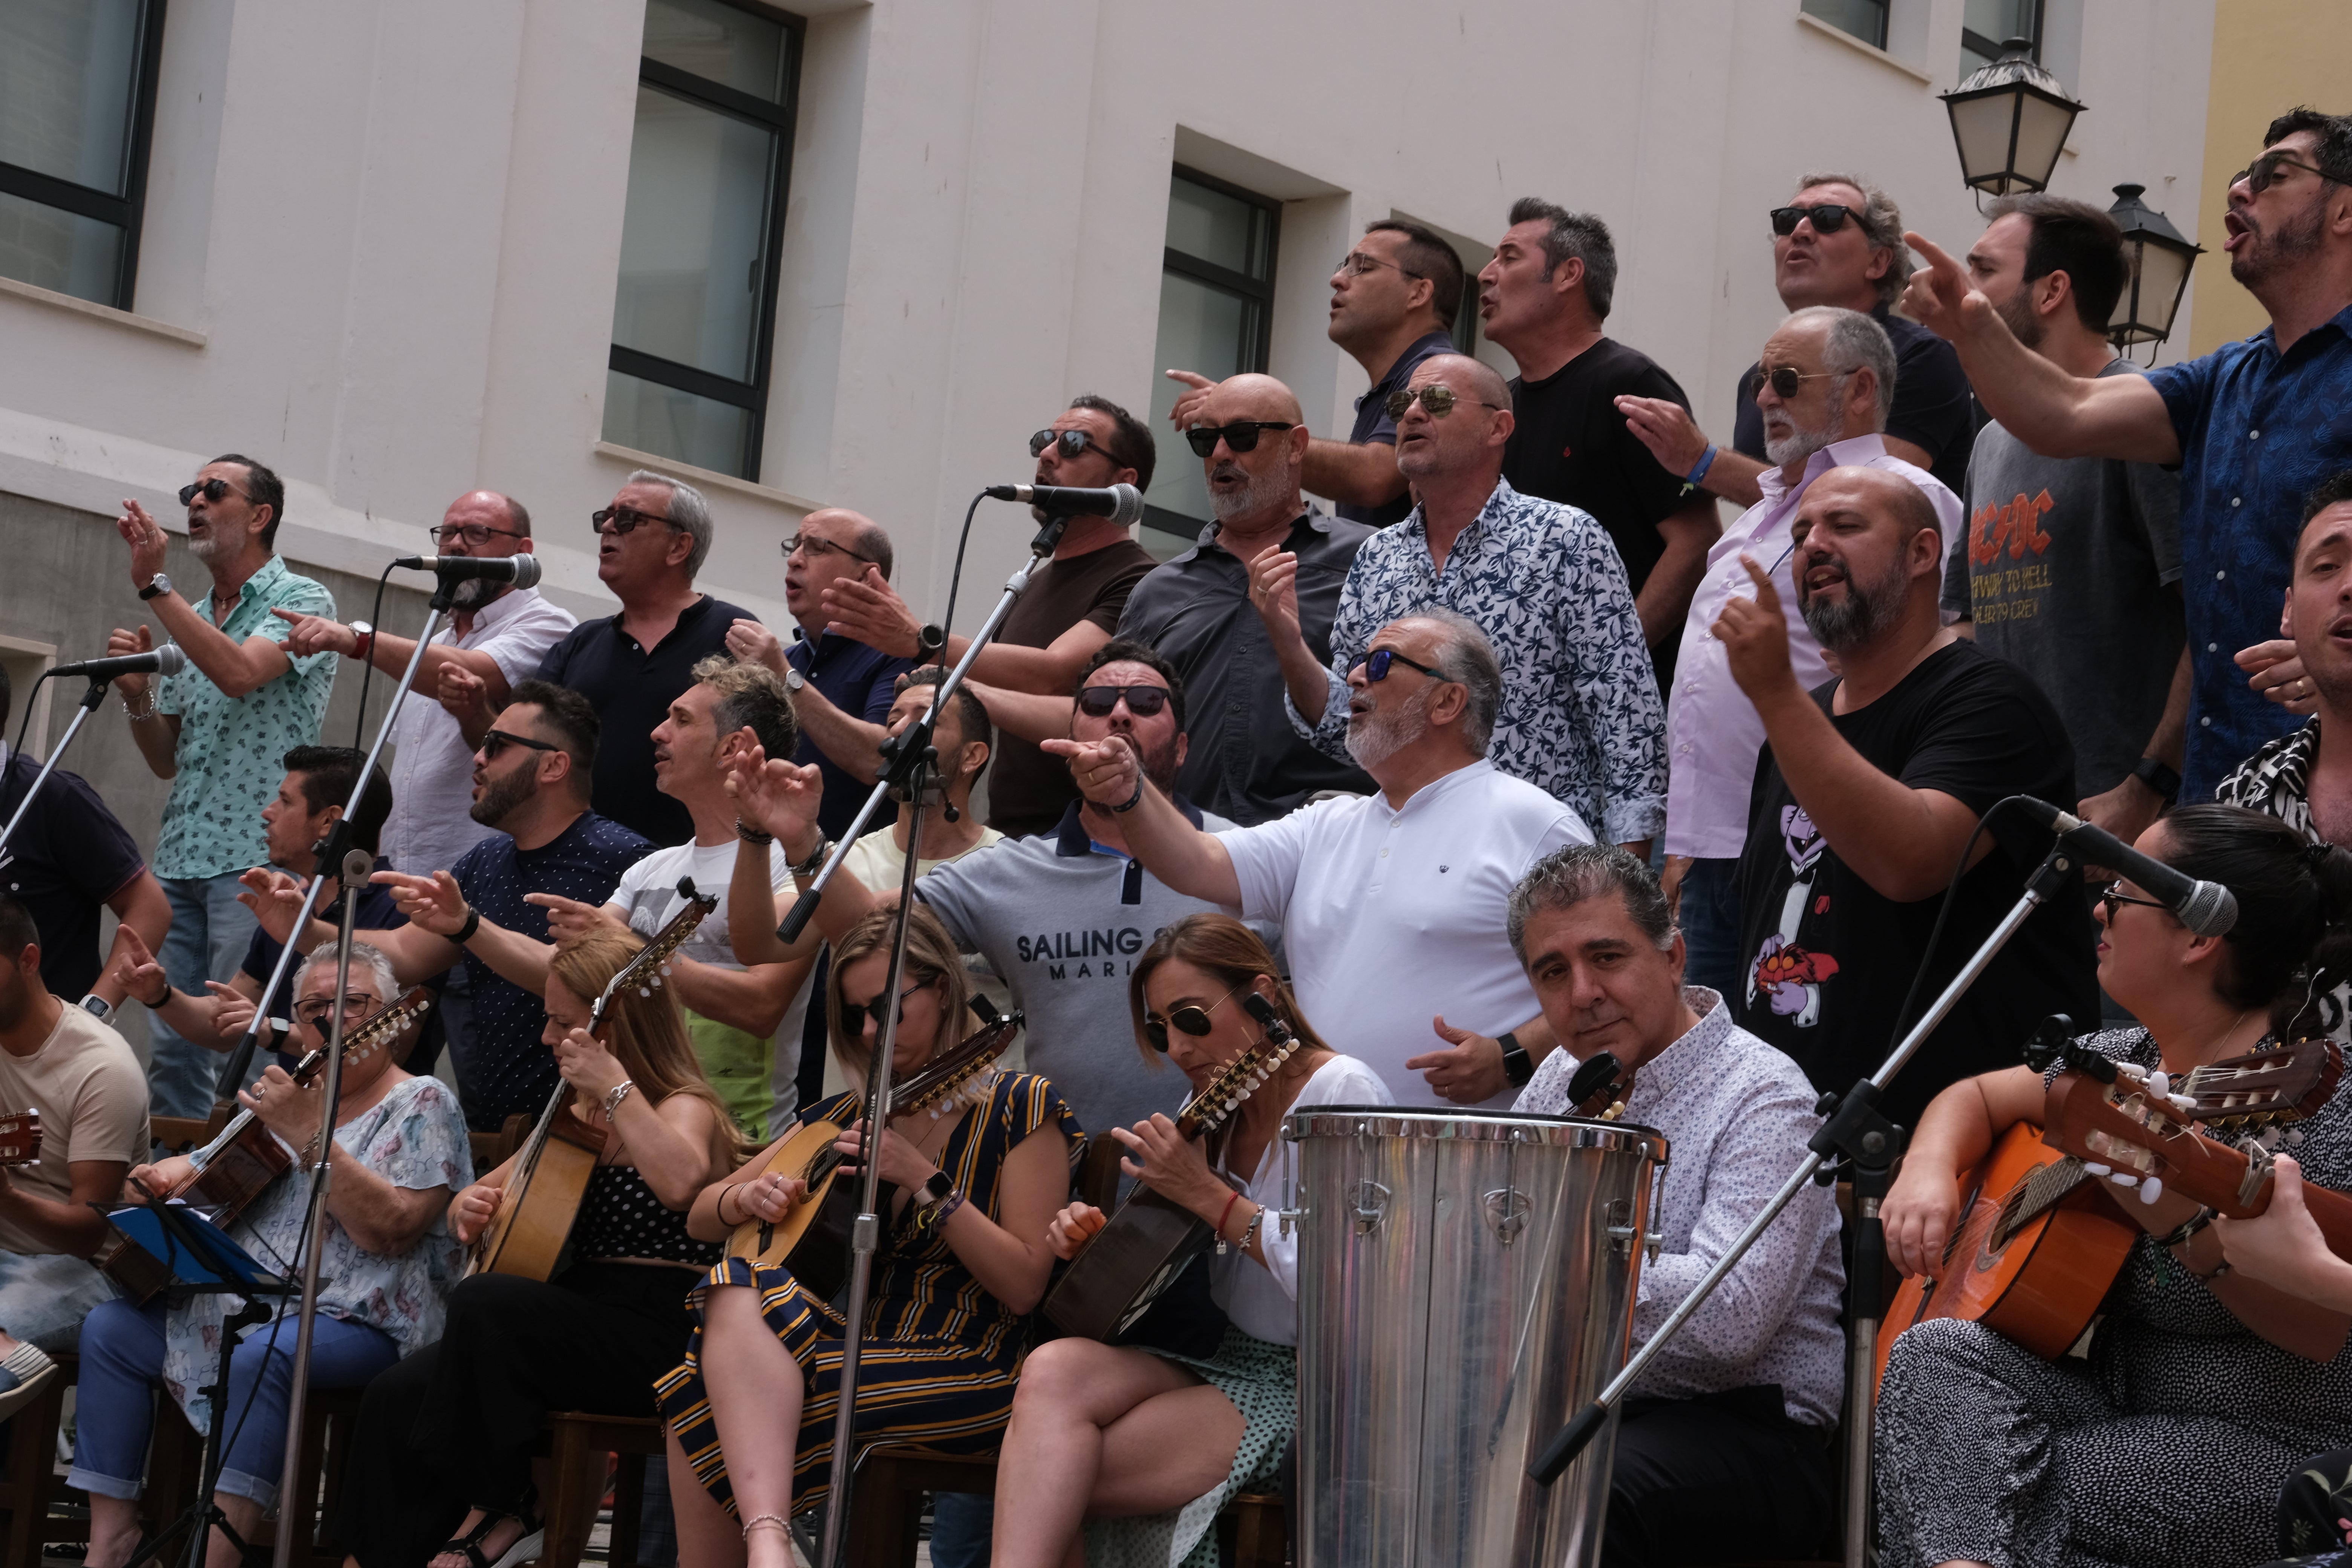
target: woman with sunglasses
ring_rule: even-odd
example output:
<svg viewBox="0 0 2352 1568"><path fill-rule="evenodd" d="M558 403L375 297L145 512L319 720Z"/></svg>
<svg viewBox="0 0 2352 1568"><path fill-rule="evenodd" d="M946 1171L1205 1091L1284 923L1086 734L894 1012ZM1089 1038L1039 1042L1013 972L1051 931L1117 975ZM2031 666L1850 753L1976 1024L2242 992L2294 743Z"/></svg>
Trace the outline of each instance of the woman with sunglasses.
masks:
<svg viewBox="0 0 2352 1568"><path fill-rule="evenodd" d="M877 1144L885 1230L874 1263L857 1376L860 1442L886 1438L952 1454L985 1455L994 1448L1010 1409L1031 1311L1042 1298L1053 1259L1046 1231L1067 1194L1082 1132L1049 1082L1035 1074L982 1072L945 1105L892 1119ZM682 1568L791 1568L787 1518L826 1499L845 1320L782 1267L761 1268L730 1257L710 1271L691 1298L698 1323L683 1363L659 1380ZM803 1114L852 1129L834 1146L850 1158L837 1180L857 1180L855 1160L865 1142L858 1104L880 1029L894 1005L899 1011L891 1072L902 1083L960 1042L968 1015L968 971L937 917L919 903L911 908L905 968L895 996L887 984L898 910L872 910L836 943L826 993L832 1051L858 1089L816 1102ZM716 1243L748 1220L781 1221L806 1191L801 1180L760 1172L773 1145L701 1192L688 1223L695 1235Z"/></svg>
<svg viewBox="0 0 2352 1568"><path fill-rule="evenodd" d="M1882 1562L1890 1564L2131 1563L2151 1568L2260 1562L2273 1553L2272 1499L2307 1454L2352 1446L2352 1364L2346 1314L2298 1300L2229 1268L2209 1211L2169 1191L2156 1198L2100 1184L2117 1213L2144 1230L2105 1300L2086 1355L2048 1362L1979 1322L1947 1318L1913 1325L1894 1343L1882 1386L1876 1437ZM2140 1024L2084 1037L2092 1050L2175 1076L2311 1030L2316 998L2352 972L2352 854L2304 837L2279 819L2237 806L2199 804L2169 813L2137 839L2142 853L2235 894L2239 918L2225 937L2199 936L2128 879L2112 884L2099 900L2098 979ZM1942 1255L1963 1209L1959 1181L2011 1126L2042 1119L2045 1077L2024 1066L1956 1083L1927 1108L1884 1214L1890 1256L1906 1275L1959 1266ZM2303 1123L2299 1158L2314 1182L2352 1186L2352 1075Z"/></svg>
<svg viewBox="0 0 2352 1568"><path fill-rule="evenodd" d="M1273 1479L1296 1430L1297 1237L1284 1235L1276 1216L1284 1192L1276 1133L1284 1116L1300 1106L1393 1104L1384 1082L1365 1064L1330 1050L1302 1016L1268 949L1246 925L1223 914L1191 914L1164 928L1136 962L1129 990L1139 1049L1169 1057L1198 1088L1266 1037L1242 998L1248 992L1270 1003L1298 1047L1203 1146L1180 1138L1165 1115L1110 1133L1133 1154L1122 1170L1216 1228L1218 1246L1209 1263L1213 1300L1231 1320L1220 1345L1207 1360L1069 1337L1046 1342L1029 1357L999 1461L993 1562L1001 1568L1059 1568L1080 1563L1200 1566L1218 1561L1213 1520L1228 1496ZM1055 1254L1069 1258L1107 1222L1099 1209L1073 1203L1053 1222Z"/></svg>

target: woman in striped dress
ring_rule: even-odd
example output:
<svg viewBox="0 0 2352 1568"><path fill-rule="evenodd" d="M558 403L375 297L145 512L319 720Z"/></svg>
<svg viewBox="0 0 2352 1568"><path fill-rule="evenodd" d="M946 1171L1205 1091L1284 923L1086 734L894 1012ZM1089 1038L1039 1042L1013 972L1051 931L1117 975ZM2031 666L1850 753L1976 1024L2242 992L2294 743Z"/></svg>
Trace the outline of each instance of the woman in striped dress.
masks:
<svg viewBox="0 0 2352 1568"><path fill-rule="evenodd" d="M1024 1318L1041 1300L1053 1261L1046 1231L1066 1199L1083 1134L1047 1080L1026 1073L981 1077L945 1114L894 1118L878 1143L886 1227L872 1275L858 1377L859 1439L911 1442L945 1453L992 1454L1007 1420L1025 1342ZM683 1568L792 1563L785 1519L824 1500L831 1459L845 1319L784 1269L729 1258L710 1272L696 1294L698 1326L683 1363L656 1385L669 1428L670 1477ZM913 905L893 1070L901 1081L957 1043L970 993L962 961L935 915ZM826 995L832 1049L858 1081L892 999L886 989L896 910L873 911L837 942ZM721 1240L748 1219L781 1220L804 1189L797 1179L757 1174L767 1151L700 1194L688 1222L698 1237ZM860 1145L856 1094L823 1100L803 1114L854 1128L835 1147L853 1156Z"/></svg>

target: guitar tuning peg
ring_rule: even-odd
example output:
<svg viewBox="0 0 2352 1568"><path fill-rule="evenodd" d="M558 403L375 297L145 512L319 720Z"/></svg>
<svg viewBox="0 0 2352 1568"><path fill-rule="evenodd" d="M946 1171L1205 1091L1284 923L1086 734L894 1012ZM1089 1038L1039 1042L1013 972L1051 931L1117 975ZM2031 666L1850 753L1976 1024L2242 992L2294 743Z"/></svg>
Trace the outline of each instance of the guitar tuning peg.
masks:
<svg viewBox="0 0 2352 1568"><path fill-rule="evenodd" d="M2170 1085L2169 1076L2160 1069L2148 1073L2145 1080L2147 1090L2153 1098L2162 1099L2168 1097Z"/></svg>
<svg viewBox="0 0 2352 1568"><path fill-rule="evenodd" d="M2137 1184L2141 1179L2136 1174L2121 1171L2110 1171L2108 1174L2111 1181L2116 1184L2127 1188Z"/></svg>
<svg viewBox="0 0 2352 1568"><path fill-rule="evenodd" d="M2197 1109L2197 1102L2189 1097L2180 1095L2171 1095L2167 1098L2172 1109L2185 1117L2193 1117Z"/></svg>
<svg viewBox="0 0 2352 1568"><path fill-rule="evenodd" d="M2282 1135L2282 1142L2290 1148L2300 1147L2305 1136L2301 1130L2290 1128L2284 1131Z"/></svg>
<svg viewBox="0 0 2352 1568"><path fill-rule="evenodd" d="M2144 1205L2152 1205L2161 1197L2164 1188L2161 1177L2149 1176L2139 1184L2139 1198Z"/></svg>
<svg viewBox="0 0 2352 1568"><path fill-rule="evenodd" d="M2085 1174L2094 1177L2102 1176L2110 1173L2112 1167L2105 1163L2093 1162L2085 1162L2082 1168Z"/></svg>

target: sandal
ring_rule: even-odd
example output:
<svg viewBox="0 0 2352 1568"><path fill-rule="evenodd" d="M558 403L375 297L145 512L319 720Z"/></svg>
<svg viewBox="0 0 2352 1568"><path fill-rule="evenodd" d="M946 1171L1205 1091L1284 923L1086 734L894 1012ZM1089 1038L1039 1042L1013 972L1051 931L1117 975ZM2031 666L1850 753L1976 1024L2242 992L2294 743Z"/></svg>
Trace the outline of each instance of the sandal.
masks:
<svg viewBox="0 0 2352 1568"><path fill-rule="evenodd" d="M436 1557L445 1553L457 1553L467 1559L470 1568L510 1568L538 1556L544 1548L545 1531L543 1521L535 1526L526 1515L486 1510L483 1517L467 1534L444 1542L432 1554ZM493 1563L482 1550L481 1542L497 1525L510 1520L523 1526L525 1531Z"/></svg>

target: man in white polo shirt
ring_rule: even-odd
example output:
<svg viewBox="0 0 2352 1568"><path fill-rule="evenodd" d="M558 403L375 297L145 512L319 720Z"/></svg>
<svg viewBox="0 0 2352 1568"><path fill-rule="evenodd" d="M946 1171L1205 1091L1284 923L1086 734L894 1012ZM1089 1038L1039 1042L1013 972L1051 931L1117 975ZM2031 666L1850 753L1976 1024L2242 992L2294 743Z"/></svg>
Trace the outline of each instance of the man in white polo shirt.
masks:
<svg viewBox="0 0 2352 1568"><path fill-rule="evenodd" d="M1434 608L1391 623L1371 637L1364 658L1349 671L1349 752L1381 788L1377 795L1325 800L1259 826L1209 833L1194 826L1166 796L1145 784L1133 748L1118 736L1045 743L1068 760L1078 788L1097 809L1120 814L1129 849L1170 889L1281 925L1300 1006L1323 1037L1375 1068L1402 1105L1460 1104L1504 1109L1555 1042L1507 936L1510 890L1533 864L1559 847L1593 841L1579 816L1543 790L1497 771L1486 758L1503 682L1491 644L1472 621Z"/></svg>

